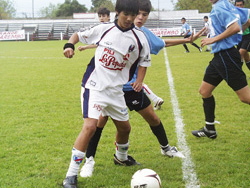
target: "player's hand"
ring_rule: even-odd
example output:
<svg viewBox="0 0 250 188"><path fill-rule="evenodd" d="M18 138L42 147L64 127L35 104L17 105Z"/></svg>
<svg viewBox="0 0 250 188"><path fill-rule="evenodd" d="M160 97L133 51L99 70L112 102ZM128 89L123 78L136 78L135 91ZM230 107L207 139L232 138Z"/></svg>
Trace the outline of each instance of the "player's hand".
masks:
<svg viewBox="0 0 250 188"><path fill-rule="evenodd" d="M131 84L131 85L134 90L134 91L139 92L142 90L143 83L141 82L134 81L136 82L132 83Z"/></svg>
<svg viewBox="0 0 250 188"><path fill-rule="evenodd" d="M203 38L201 41L201 47L205 47L203 46L208 45L215 43L213 41L213 38Z"/></svg>
<svg viewBox="0 0 250 188"><path fill-rule="evenodd" d="M72 58L74 55L74 50L71 48L66 48L64 51L64 56L67 58Z"/></svg>
<svg viewBox="0 0 250 188"><path fill-rule="evenodd" d="M194 41L201 37L207 29L206 27L203 27L198 33L193 36L193 41Z"/></svg>
<svg viewBox="0 0 250 188"><path fill-rule="evenodd" d="M80 51L86 50L86 47L84 46L79 46L78 49Z"/></svg>
<svg viewBox="0 0 250 188"><path fill-rule="evenodd" d="M194 37L193 31L191 35L189 38L186 38L188 44L189 43L193 43L194 39L193 41L193 35Z"/></svg>

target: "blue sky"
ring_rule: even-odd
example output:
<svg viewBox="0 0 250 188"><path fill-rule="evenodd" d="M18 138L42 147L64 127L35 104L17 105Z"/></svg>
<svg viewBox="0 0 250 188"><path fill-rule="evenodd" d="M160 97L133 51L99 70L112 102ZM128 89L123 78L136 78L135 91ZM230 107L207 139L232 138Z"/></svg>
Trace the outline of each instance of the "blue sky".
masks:
<svg viewBox="0 0 250 188"><path fill-rule="evenodd" d="M64 3L65 0L12 0L15 8L16 10L16 16L21 17L25 17L22 15L26 14L29 17L33 16L32 15L32 2L34 2L34 9L35 17L37 16L41 8L47 7L50 3L55 4L55 5L59 3L61 4ZM173 10L173 5L171 1L172 0L151 0L151 2L154 8L157 9L158 7L158 3L159 1L160 9L170 10ZM92 4L91 5L91 0L78 0L79 3L82 4L86 5L87 8L90 8ZM113 0L114 3L115 0ZM173 1L176 2L176 0Z"/></svg>

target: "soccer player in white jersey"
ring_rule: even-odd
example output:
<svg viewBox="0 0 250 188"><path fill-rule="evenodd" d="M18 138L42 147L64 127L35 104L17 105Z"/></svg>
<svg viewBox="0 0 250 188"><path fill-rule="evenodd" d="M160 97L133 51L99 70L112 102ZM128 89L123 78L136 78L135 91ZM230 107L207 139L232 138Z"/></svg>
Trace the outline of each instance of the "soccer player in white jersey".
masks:
<svg viewBox="0 0 250 188"><path fill-rule="evenodd" d="M179 152L175 146L170 146L164 127L160 119L154 111L149 99L143 91L139 92L135 92L131 86L131 85L137 78L137 73L135 73L131 81L124 85L123 90L126 103L131 112L134 110L143 117L150 127L153 133L156 137L160 146L160 150L162 155L170 157L178 157L182 158L185 156L180 152ZM139 13L136 18L134 24L144 31L145 34L149 43L150 49L151 54L158 54L161 49L165 47L173 46L179 44L188 43L192 42L192 38L180 39L162 39L156 36L149 30L143 26L147 20L152 6L150 0L139 0ZM94 158L96 153L97 147L99 141L104 127L109 117L100 117L98 123L97 129L88 146L86 154L85 162L82 168L80 173L81 177L91 177L93 173L95 162Z"/></svg>
<svg viewBox="0 0 250 188"><path fill-rule="evenodd" d="M206 33L207 38L210 38L209 27L209 21L208 16L204 16L204 25L206 29L205 35ZM211 51L210 47L211 49L211 45L207 45L207 47L205 51L206 52L210 52Z"/></svg>
<svg viewBox="0 0 250 188"><path fill-rule="evenodd" d="M74 45L80 41L87 44L98 44L95 54L88 66L84 75L82 83L82 106L84 121L83 127L75 142L72 152L71 162L63 184L64 188L73 188L77 187L77 176L89 142L96 130L98 120L100 115L111 117L117 129L116 140L116 150L114 160L115 164L119 164L129 166L138 164L132 157L127 154L129 145L128 141L130 130L129 117L122 89L124 84L129 80L138 66L138 76L136 81L132 84L135 91L140 93L147 67L151 65L150 51L147 40L143 32L135 28L133 23L139 11L139 4L137 0L117 0L115 8L119 18L113 23L107 24L102 24L84 31L73 34L70 38L68 42L64 47L64 56L71 59L74 55Z"/></svg>
<svg viewBox="0 0 250 188"><path fill-rule="evenodd" d="M217 138L217 133L215 127L215 100L213 94L213 90L219 85L222 80L225 80L229 86L233 89L239 98L243 103L250 104L250 89L247 82L245 73L242 70L242 66L241 57L239 52L234 46L238 44L241 40L242 37L241 24L244 29L248 27L250 23L249 14L249 9L238 9L226 0L208 0L213 4L212 8L213 7L209 17L210 17L211 21L210 28L210 38L206 38L202 39L201 44L202 47L206 45L212 45L212 49L211 53L213 53L214 57L206 69L203 81L200 87L200 93L203 99L203 105L205 116L205 126L199 130L192 131L192 134L197 137L207 137L213 139Z"/></svg>
<svg viewBox="0 0 250 188"><path fill-rule="evenodd" d="M164 100L160 97L155 94L144 82L143 84L144 92L150 99L153 102L154 106L154 110L158 110L161 109L161 106L164 102ZM105 23L110 21L110 11L106 8L101 8L98 10L98 14L99 20L100 22ZM81 51L88 49L95 48L98 46L95 44L89 44L91 45L80 46L79 45L78 50Z"/></svg>

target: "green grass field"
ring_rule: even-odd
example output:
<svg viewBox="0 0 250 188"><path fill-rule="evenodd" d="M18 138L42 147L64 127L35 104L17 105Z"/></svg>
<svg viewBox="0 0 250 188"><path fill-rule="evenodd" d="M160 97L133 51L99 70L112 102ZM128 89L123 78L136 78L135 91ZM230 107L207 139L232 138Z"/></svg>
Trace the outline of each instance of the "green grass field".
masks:
<svg viewBox="0 0 250 188"><path fill-rule="evenodd" d="M1 112L0 125L0 188L60 187L67 171L70 160L72 146L83 124L80 105L80 87L82 76L89 61L94 54L94 50L82 52L77 52L73 59L64 59L62 47L66 41L46 41L42 42L0 42L0 79L1 83L0 90L0 108ZM250 110L249 105L241 103L235 94L224 82L215 90L214 94L216 101L216 119L222 123L217 126L218 136L216 140L205 139L199 139L192 136L191 131L204 126L204 117L201 98L198 91L206 67L212 58L211 54L205 52L199 53L197 49L188 44L191 53L185 55L183 46L172 47L167 49L170 64L173 76L176 91L185 126L186 139L190 149L200 187L209 188L250 188L250 166ZM130 146L129 153L142 164L142 166L130 167L122 167L113 165L113 155L115 151L115 127L110 120L103 132L96 156L96 163L93 177L87 179L79 178L78 187L97 188L129 188L131 178L134 172L142 168L149 168L155 170L161 178L163 188L180 188L185 187L182 171L182 160L178 158L171 159L161 155L159 145L146 122L136 112L130 112L130 120L132 128L130 139ZM163 98L165 102L161 110L157 112L166 130L171 145L177 145L177 138L174 117L171 103L164 56L161 51L158 56L152 56L152 65L148 70L145 82L156 94ZM249 79L250 73L244 64L244 69Z"/></svg>

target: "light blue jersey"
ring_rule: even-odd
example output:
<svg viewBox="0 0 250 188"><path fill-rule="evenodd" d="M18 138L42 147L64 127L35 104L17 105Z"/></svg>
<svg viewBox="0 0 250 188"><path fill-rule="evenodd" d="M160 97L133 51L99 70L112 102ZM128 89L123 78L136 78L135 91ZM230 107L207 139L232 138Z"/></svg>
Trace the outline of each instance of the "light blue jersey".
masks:
<svg viewBox="0 0 250 188"><path fill-rule="evenodd" d="M139 28L144 32L149 44L150 49L150 53L155 55L158 54L161 49L165 47L165 42L159 37L158 37L155 35L148 29L144 27ZM137 74L138 68L137 68L134 74L132 79L126 84L123 87L123 91L129 91L133 90L131 83L133 83L135 82L137 78Z"/></svg>
<svg viewBox="0 0 250 188"><path fill-rule="evenodd" d="M188 30L190 30L187 35L191 35L192 33L190 27L187 23L184 23L182 26L182 30L185 34Z"/></svg>
<svg viewBox="0 0 250 188"><path fill-rule="evenodd" d="M249 12L248 9L241 9L237 8L230 3L226 0L219 0L218 2L214 4L212 10L210 14L211 22L209 26L210 26L210 37L212 38L222 33L232 24L236 22L241 26L241 25L246 23L248 19ZM219 41L211 45L212 47L212 52L210 53L216 53L220 51L232 48L240 42L242 38L242 32L239 33L231 36L225 39Z"/></svg>

